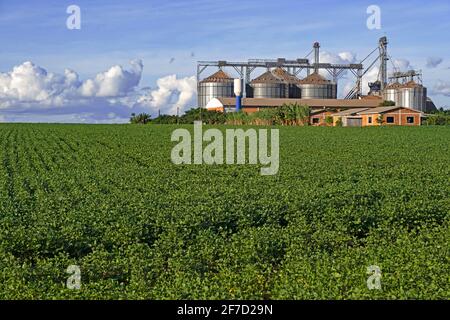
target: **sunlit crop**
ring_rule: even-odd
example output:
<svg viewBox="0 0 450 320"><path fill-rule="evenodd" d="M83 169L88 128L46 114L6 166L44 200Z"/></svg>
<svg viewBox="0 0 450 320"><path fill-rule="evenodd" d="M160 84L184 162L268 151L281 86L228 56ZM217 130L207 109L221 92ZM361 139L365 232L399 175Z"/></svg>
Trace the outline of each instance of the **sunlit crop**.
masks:
<svg viewBox="0 0 450 320"><path fill-rule="evenodd" d="M449 224L450 202L450 127L342 128L280 127L280 168L277 176L261 176L257 165L242 166L173 165L170 160L171 148L170 135L177 126L151 125L142 126L122 125L112 126L2 124L0 131L0 299L78 299L169 299L369 299L450 298ZM367 267L377 265L382 271L381 290L369 290L367 286ZM71 265L81 266L81 289L75 290L66 287L67 269Z"/></svg>

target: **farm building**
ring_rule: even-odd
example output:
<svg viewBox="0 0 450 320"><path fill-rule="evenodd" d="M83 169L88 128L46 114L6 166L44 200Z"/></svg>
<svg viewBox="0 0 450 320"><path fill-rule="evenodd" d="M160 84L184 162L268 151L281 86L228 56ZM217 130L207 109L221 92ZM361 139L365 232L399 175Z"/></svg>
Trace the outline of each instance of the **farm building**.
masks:
<svg viewBox="0 0 450 320"><path fill-rule="evenodd" d="M416 110L404 107L397 107L380 107L372 109L368 109L364 111L358 113L362 118L362 126L387 125L395 125L416 126L421 125L421 120L424 115L421 111Z"/></svg>
<svg viewBox="0 0 450 320"><path fill-rule="evenodd" d="M332 125L332 121L333 117L332 116L334 112L328 109L321 109L323 110L312 111L310 117L310 125L315 126L325 126ZM331 120L331 123L327 122Z"/></svg>
<svg viewBox="0 0 450 320"><path fill-rule="evenodd" d="M403 107L389 106L391 107L362 108L360 109L353 109L347 110L333 114L333 122L335 126L340 120L343 126L366 126L389 125L395 125L416 126L421 125L421 120L424 115L421 111Z"/></svg>
<svg viewBox="0 0 450 320"><path fill-rule="evenodd" d="M332 114L333 120L333 125L337 125L340 121L342 124L342 126L362 126L362 116L359 115L359 112L361 112L369 109L367 108L355 108L347 110Z"/></svg>

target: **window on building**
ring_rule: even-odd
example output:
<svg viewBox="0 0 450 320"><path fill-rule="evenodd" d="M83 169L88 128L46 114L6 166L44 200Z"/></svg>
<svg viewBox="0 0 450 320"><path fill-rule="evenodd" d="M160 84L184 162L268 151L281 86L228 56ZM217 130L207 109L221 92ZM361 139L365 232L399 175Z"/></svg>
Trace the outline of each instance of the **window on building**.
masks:
<svg viewBox="0 0 450 320"><path fill-rule="evenodd" d="M318 124L319 122L319 118L313 118L313 124Z"/></svg>
<svg viewBox="0 0 450 320"><path fill-rule="evenodd" d="M387 123L392 123L390 124L394 123L394 117L387 117L386 120Z"/></svg>
<svg viewBox="0 0 450 320"><path fill-rule="evenodd" d="M368 123L371 124L372 124L372 117L368 117Z"/></svg>
<svg viewBox="0 0 450 320"><path fill-rule="evenodd" d="M407 117L407 119L406 119L408 124L414 124L414 117L410 116L411 117Z"/></svg>

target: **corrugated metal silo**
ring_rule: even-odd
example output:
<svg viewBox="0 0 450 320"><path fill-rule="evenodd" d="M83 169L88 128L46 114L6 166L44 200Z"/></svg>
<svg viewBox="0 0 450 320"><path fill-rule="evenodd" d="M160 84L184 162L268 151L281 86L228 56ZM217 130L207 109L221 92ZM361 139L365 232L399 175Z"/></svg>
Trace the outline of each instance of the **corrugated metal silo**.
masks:
<svg viewBox="0 0 450 320"><path fill-rule="evenodd" d="M268 71L263 74L252 81L251 82L251 86L253 89L253 98L285 98L286 92L287 87L283 80L277 77L272 73L272 72Z"/></svg>
<svg viewBox="0 0 450 320"><path fill-rule="evenodd" d="M234 79L232 78L222 70L219 71L199 82L198 87L198 103L199 107L205 107L211 99L221 97L234 97Z"/></svg>
<svg viewBox="0 0 450 320"><path fill-rule="evenodd" d="M413 81L410 81L405 84L401 85L399 89L399 94L401 102L400 106L426 112L427 106L427 90L424 86L417 83Z"/></svg>
<svg viewBox="0 0 450 320"><path fill-rule="evenodd" d="M313 73L304 79L299 81L299 87L300 85L302 99L337 99L337 84L330 81L326 79L317 73Z"/></svg>
<svg viewBox="0 0 450 320"><path fill-rule="evenodd" d="M401 96L399 90L401 86L401 84L397 82L388 85L385 89L383 93L383 99L386 101L390 101L395 102L396 107L397 106L401 106L402 105Z"/></svg>
<svg viewBox="0 0 450 320"><path fill-rule="evenodd" d="M278 67L271 72L277 77L284 81L286 85L285 92L285 98L301 98L301 90L299 86L299 79L282 68Z"/></svg>

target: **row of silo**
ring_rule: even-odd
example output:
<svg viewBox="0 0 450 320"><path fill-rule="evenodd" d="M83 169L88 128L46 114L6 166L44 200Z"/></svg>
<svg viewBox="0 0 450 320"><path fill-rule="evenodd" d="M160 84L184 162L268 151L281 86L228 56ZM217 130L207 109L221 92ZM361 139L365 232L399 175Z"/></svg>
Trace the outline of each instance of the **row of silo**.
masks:
<svg viewBox="0 0 450 320"><path fill-rule="evenodd" d="M387 101L391 101L395 102L395 105L398 106L409 108L421 111L427 111L427 91L426 87L411 80L411 81L401 84L397 82L389 84L385 89L383 98Z"/></svg>
<svg viewBox="0 0 450 320"><path fill-rule="evenodd" d="M302 80L299 79L282 68L277 68L271 71L269 70L253 80L246 86L247 97L260 98L288 98L297 99L301 98L306 99L337 99L337 84L326 79L317 73L314 73ZM198 87L198 102L200 107L205 107L211 99L221 97L234 97L233 86L233 79L223 71L219 71L199 82Z"/></svg>
<svg viewBox="0 0 450 320"><path fill-rule="evenodd" d="M272 71L268 71L251 82L251 86L253 89L253 98L276 98L329 99L337 99L337 84L324 78L324 77L317 73L313 73L304 79L301 80L281 68L277 68Z"/></svg>

